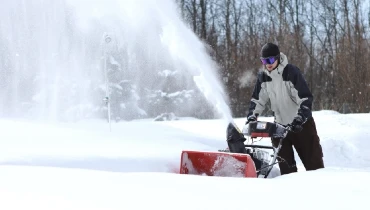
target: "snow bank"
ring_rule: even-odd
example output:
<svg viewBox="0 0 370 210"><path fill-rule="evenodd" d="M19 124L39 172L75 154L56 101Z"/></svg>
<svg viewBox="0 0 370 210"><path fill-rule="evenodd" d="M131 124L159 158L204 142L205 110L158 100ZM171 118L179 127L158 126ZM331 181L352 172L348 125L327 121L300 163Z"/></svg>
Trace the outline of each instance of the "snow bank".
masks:
<svg viewBox="0 0 370 210"><path fill-rule="evenodd" d="M0 203L0 209L15 210L28 209L46 210L51 209L88 210L145 209L200 209L273 209L277 210L298 209L357 209L366 207L370 189L368 185L370 178L370 172L363 172L352 170L326 169L313 172L303 172L271 179L257 179L214 177L196 176L158 173L124 173L102 172L78 169L71 169L31 167L0 166L0 195L2 199Z"/></svg>
<svg viewBox="0 0 370 210"><path fill-rule="evenodd" d="M145 121L113 123L111 133L107 123L96 121L67 124L46 124L31 122L0 119L2 130L0 134L0 209L36 209L40 210L53 209L105 209L252 209L337 209L364 208L367 204L367 198L370 193L370 132L368 128L370 124L370 114L341 114L323 111L314 113L318 131L324 151L325 169L306 172L298 158L299 173L276 177L272 179L249 179L233 177L210 177L164 173L178 170L181 150L198 150L215 151L226 147L225 138L226 123L220 120L201 120L189 119L163 122ZM241 118L234 121L240 126L244 125L245 119ZM270 145L269 139L264 139L258 143ZM269 121L273 118L260 118Z"/></svg>

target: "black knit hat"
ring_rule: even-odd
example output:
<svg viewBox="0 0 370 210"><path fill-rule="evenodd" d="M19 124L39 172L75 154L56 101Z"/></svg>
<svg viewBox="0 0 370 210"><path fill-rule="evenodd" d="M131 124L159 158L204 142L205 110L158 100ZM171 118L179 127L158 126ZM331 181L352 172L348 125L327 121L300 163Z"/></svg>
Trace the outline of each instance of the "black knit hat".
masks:
<svg viewBox="0 0 370 210"><path fill-rule="evenodd" d="M277 45L276 45L272 43L267 43L262 47L261 52L261 57L268 58L266 57L276 56L280 55L280 51Z"/></svg>

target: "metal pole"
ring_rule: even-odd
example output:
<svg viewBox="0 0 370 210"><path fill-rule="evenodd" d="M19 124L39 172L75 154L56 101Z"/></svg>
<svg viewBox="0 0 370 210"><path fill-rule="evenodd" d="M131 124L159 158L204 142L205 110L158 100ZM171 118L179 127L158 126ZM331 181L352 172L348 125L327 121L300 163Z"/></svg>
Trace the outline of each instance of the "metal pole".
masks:
<svg viewBox="0 0 370 210"><path fill-rule="evenodd" d="M109 89L108 80L107 63L107 54L106 45L104 45L104 62L105 76L106 90L106 94L105 99L104 99L107 105L108 111L108 119L110 131L111 131L111 119L110 104ZM108 44L111 40L112 39L108 36L110 35L105 34L104 39L105 43Z"/></svg>

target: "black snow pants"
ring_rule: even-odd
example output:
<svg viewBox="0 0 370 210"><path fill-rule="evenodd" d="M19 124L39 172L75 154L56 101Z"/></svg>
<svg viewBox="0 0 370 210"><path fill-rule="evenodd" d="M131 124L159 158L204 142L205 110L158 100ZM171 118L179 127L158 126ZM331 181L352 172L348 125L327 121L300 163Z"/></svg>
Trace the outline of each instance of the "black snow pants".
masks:
<svg viewBox="0 0 370 210"><path fill-rule="evenodd" d="M294 156L293 145L306 170L314 170L324 168L323 157L323 153L322 148L320 143L320 139L317 133L316 126L314 119L312 117L304 123L302 132L297 133L289 132L286 138L283 140L281 149L278 155L286 161L278 164L282 175L297 172L296 162ZM272 139L272 144L276 147L279 143L277 139Z"/></svg>

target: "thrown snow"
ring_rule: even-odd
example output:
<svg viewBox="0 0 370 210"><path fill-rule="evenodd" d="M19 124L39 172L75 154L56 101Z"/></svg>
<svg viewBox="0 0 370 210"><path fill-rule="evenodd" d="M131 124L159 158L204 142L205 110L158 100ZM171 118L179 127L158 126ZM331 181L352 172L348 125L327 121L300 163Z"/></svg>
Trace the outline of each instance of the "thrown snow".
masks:
<svg viewBox="0 0 370 210"><path fill-rule="evenodd" d="M245 175L246 165L244 162L240 161L235 158L231 156L219 156L215 163L215 164L212 169L213 172L215 176L237 177L242 177Z"/></svg>
<svg viewBox="0 0 370 210"><path fill-rule="evenodd" d="M23 209L75 209L82 210L105 209L240 209L337 209L364 209L367 205L367 199L370 194L370 132L368 128L370 124L370 114L341 114L330 111L313 112L324 152L325 169L306 172L297 156L299 173L267 179L249 179L234 177L214 177L174 174L179 170L181 150L193 150L216 151L227 146L225 142L226 123L221 120L200 120L189 118L172 121L155 122L151 119L128 122L113 123L111 133L107 122L101 121L89 121L77 123L45 123L6 119L0 120L1 131L0 136L0 209L14 210ZM236 124L241 127L245 123L245 118L235 119ZM264 139L258 143L269 145L269 139ZM259 119L271 121L272 117Z"/></svg>

